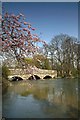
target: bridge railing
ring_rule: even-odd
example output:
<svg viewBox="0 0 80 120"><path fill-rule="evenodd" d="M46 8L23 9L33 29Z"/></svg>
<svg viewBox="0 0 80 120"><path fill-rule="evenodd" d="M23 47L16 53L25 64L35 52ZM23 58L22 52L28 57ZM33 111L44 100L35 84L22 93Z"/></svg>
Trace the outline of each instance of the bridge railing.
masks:
<svg viewBox="0 0 80 120"><path fill-rule="evenodd" d="M51 74L56 74L58 72L55 70L50 70L40 69L36 69L38 70L33 70L32 73L35 74L48 74L53 75ZM31 74L26 70L28 69L10 69L11 73L11 75L19 74L20 75L27 74Z"/></svg>

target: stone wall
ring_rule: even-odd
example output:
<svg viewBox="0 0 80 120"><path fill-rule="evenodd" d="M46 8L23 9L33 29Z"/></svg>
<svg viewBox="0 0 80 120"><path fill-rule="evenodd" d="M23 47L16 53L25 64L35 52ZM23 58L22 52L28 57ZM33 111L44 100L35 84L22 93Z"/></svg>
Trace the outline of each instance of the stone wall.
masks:
<svg viewBox="0 0 80 120"><path fill-rule="evenodd" d="M29 72L25 69L10 69L11 73L11 77L17 75L15 76L19 76L23 78L24 80L26 78L27 79L32 75L36 75L40 77L42 79L46 76L51 76L52 78L57 77L57 71L53 70L47 70L39 69L31 71L31 73Z"/></svg>

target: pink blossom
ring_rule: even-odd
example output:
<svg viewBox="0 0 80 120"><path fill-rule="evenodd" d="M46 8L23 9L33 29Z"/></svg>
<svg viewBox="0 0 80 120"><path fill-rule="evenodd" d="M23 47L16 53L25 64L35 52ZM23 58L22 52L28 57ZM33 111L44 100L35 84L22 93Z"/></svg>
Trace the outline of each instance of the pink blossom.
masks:
<svg viewBox="0 0 80 120"><path fill-rule="evenodd" d="M17 42L18 42L18 39L14 38L14 41Z"/></svg>
<svg viewBox="0 0 80 120"><path fill-rule="evenodd" d="M28 31L28 34L30 34L30 31Z"/></svg>
<svg viewBox="0 0 80 120"><path fill-rule="evenodd" d="M28 29L27 28L23 28L24 31L28 31Z"/></svg>
<svg viewBox="0 0 80 120"><path fill-rule="evenodd" d="M1 37L0 39L0 43L2 41Z"/></svg>
<svg viewBox="0 0 80 120"><path fill-rule="evenodd" d="M19 57L27 55L27 56L32 52L34 53L36 50L36 46L32 43L36 42L40 42L44 43L44 42L39 40L37 35L35 33L34 35L30 32L33 30L35 30L35 28L30 27L33 26L29 23L24 21L24 15L20 13L20 14L16 16L17 15L11 14L13 15L6 13L3 17L2 23L3 21L2 30L2 35L4 39L4 41L2 41L2 47L4 48L1 48L5 51L9 52L9 50L13 50L14 53L15 48L19 48L23 51L19 54ZM27 25L26 28L23 28L24 25ZM2 18L0 15L0 19ZM5 20L7 19L8 21ZM1 42L1 37L0 40ZM4 33L6 34L3 34Z"/></svg>
<svg viewBox="0 0 80 120"><path fill-rule="evenodd" d="M35 28L32 28L32 30L35 30Z"/></svg>
<svg viewBox="0 0 80 120"><path fill-rule="evenodd" d="M38 38L33 38L33 41L38 41Z"/></svg>
<svg viewBox="0 0 80 120"><path fill-rule="evenodd" d="M25 22L24 21L24 25L27 25L29 23Z"/></svg>
<svg viewBox="0 0 80 120"><path fill-rule="evenodd" d="M31 28L31 25L28 25L28 28Z"/></svg>
<svg viewBox="0 0 80 120"><path fill-rule="evenodd" d="M12 28L15 28L15 26L12 26Z"/></svg>
<svg viewBox="0 0 80 120"><path fill-rule="evenodd" d="M15 16L19 19L20 17L20 15Z"/></svg>
<svg viewBox="0 0 80 120"><path fill-rule="evenodd" d="M14 21L15 23L19 25L21 25L21 23L15 20Z"/></svg>
<svg viewBox="0 0 80 120"><path fill-rule="evenodd" d="M8 42L8 39L5 39L5 42Z"/></svg>
<svg viewBox="0 0 80 120"><path fill-rule="evenodd" d="M12 14L11 17L15 18L15 16L16 15Z"/></svg>

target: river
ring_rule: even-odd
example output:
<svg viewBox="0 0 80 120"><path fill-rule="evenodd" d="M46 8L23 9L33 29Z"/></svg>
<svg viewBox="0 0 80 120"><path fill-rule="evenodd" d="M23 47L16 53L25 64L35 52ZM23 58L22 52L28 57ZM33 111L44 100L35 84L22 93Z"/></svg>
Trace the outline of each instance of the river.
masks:
<svg viewBox="0 0 80 120"><path fill-rule="evenodd" d="M53 79L47 80L47 79L45 80L29 81L25 82L27 81L10 82L10 85L5 93L4 95L3 93L3 99L2 112L2 116L8 118L77 118L78 116L78 80L76 79Z"/></svg>

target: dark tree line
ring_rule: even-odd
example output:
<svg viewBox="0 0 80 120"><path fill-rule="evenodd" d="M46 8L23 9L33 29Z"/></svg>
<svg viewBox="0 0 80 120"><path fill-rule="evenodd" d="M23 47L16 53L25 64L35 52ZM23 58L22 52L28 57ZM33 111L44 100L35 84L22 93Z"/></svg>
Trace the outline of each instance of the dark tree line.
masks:
<svg viewBox="0 0 80 120"><path fill-rule="evenodd" d="M49 58L51 66L52 66L52 69L56 69L57 71L57 75L60 76L65 77L74 76L78 76L76 77L80 76L80 41L76 38L65 34L61 34L56 36L51 40L51 41L49 45L45 46L44 47L44 54Z"/></svg>

